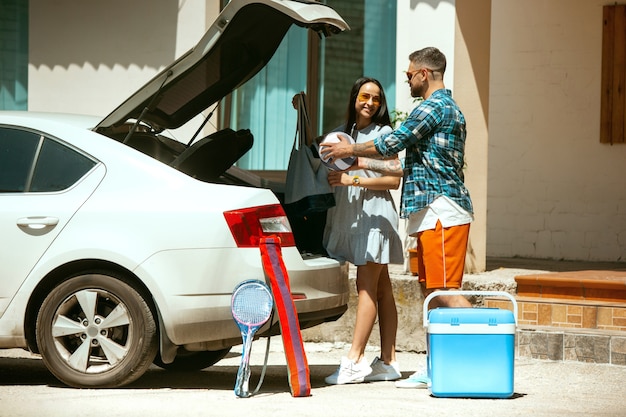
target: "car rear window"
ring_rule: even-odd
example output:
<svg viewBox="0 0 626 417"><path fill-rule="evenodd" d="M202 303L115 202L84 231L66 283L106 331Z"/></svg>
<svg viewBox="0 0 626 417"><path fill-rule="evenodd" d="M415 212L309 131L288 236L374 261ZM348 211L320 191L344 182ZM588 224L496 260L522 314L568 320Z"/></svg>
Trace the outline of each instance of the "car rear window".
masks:
<svg viewBox="0 0 626 417"><path fill-rule="evenodd" d="M95 165L94 161L71 148L55 140L30 131L8 128L0 128L0 192L50 192L63 190L73 185Z"/></svg>
<svg viewBox="0 0 626 417"><path fill-rule="evenodd" d="M30 132L13 129L0 128L0 192L22 192L26 190L28 180L40 140L40 135Z"/></svg>
<svg viewBox="0 0 626 417"><path fill-rule="evenodd" d="M58 191L68 188L75 183L95 165L94 161L90 159L70 148L50 139L45 139L38 158L30 189L31 192Z"/></svg>

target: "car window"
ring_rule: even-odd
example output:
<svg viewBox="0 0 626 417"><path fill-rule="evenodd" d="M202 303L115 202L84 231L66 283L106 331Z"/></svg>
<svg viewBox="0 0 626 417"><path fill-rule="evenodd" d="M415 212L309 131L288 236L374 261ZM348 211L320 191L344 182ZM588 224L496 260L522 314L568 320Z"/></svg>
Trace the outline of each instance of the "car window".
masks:
<svg viewBox="0 0 626 417"><path fill-rule="evenodd" d="M53 139L41 136L35 133L16 129L0 128L0 192L47 192L58 191L68 188L76 182L95 165L94 161L65 145Z"/></svg>
<svg viewBox="0 0 626 417"><path fill-rule="evenodd" d="M74 150L51 139L46 138L39 154L30 189L33 192L56 191L66 189L75 183L95 165L94 161L82 155Z"/></svg>
<svg viewBox="0 0 626 417"><path fill-rule="evenodd" d="M41 136L35 133L14 129L0 128L0 192L21 192L25 191L32 172L33 162L40 142Z"/></svg>

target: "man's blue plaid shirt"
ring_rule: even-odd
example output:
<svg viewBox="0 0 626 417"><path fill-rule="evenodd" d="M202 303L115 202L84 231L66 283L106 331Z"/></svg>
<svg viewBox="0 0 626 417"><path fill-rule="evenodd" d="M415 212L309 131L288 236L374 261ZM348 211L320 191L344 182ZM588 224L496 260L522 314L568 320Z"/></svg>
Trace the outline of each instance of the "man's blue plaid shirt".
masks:
<svg viewBox="0 0 626 417"><path fill-rule="evenodd" d="M456 103L452 98L450 90L442 89L436 91L413 110L406 120L399 127L389 134L380 136L374 140L374 144L379 153L385 156L394 155L405 149L404 176L400 215L404 218L428 206L439 196L446 196L458 204L469 213L473 213L472 203L467 189L464 184L464 152L466 133L465 118Z"/></svg>

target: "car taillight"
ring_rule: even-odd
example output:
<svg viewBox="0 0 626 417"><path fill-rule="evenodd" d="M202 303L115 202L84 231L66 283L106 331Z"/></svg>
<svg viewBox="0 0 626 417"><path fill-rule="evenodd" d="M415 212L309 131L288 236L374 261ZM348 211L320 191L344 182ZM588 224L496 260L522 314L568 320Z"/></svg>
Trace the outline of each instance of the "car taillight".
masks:
<svg viewBox="0 0 626 417"><path fill-rule="evenodd" d="M280 205L268 205L241 209L224 212L224 216L238 247L259 247L260 237L273 236L271 235L280 237L282 247L295 246L295 242L292 231L285 213L283 209Z"/></svg>

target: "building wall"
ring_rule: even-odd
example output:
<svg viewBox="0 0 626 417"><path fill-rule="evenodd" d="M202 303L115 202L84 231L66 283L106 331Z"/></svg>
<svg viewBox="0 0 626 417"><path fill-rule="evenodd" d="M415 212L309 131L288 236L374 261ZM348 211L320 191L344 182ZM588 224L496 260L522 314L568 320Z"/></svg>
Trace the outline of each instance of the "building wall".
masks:
<svg viewBox="0 0 626 417"><path fill-rule="evenodd" d="M446 87L452 91L453 96L466 116L468 132L466 144L466 162L465 181L471 195L475 210L466 260L466 272L484 271L486 266L486 216L487 160L486 156L488 137L487 123L489 80L489 52L490 0L433 0L425 1L398 2L398 20L396 53L398 72L396 99L399 109L409 112L415 105L411 97L404 72L408 67L408 56L411 52L429 46L435 46L445 54L448 62L444 80ZM413 245L412 239L403 234L407 248ZM407 226L402 220L401 230Z"/></svg>
<svg viewBox="0 0 626 417"><path fill-rule="evenodd" d="M134 1L114 0L103 2L78 2L71 0L60 0L52 2L45 0L30 0L29 43L30 58L29 71L29 110L79 113L105 116L164 67L192 47L200 38L219 11L218 0L194 1Z"/></svg>
<svg viewBox="0 0 626 417"><path fill-rule="evenodd" d="M445 54L448 60L448 66L445 77L446 87L454 90L455 71L454 62L455 38L455 0L441 1L434 0L426 1L413 1L398 1L397 14L397 25L396 66L399 70L397 76L397 106L405 111L410 111L414 106L404 71L408 69L408 57L411 52L429 46L436 46Z"/></svg>
<svg viewBox="0 0 626 417"><path fill-rule="evenodd" d="M490 46L491 0L456 0L456 35L454 57L455 74L453 95L463 112L467 122L466 155L465 182L470 192L474 209L474 220L472 224L466 259L466 270L470 272L478 272L486 270L487 190L488 156L489 130L488 121L489 106Z"/></svg>
<svg viewBox="0 0 626 417"><path fill-rule="evenodd" d="M472 269L483 270L485 256L524 257L582 260L626 260L626 188L622 184L626 171L626 145L599 144L602 8L604 0L525 0L439 0L398 2L396 64L398 69L396 97L399 110L409 111L413 106L403 72L410 52L428 45L436 45L448 56L449 64L445 81L468 118L467 164L466 180L476 207L476 218L471 233ZM197 41L219 11L219 0L164 2L132 1L89 2L30 0L29 110L64 111L103 115L109 111Z"/></svg>
<svg viewBox="0 0 626 417"><path fill-rule="evenodd" d="M602 19L602 5L613 3L597 0L582 0L575 2L564 0L500 0L492 2L489 141L487 254L491 256L520 257L601 261L626 261L626 145L599 144Z"/></svg>

